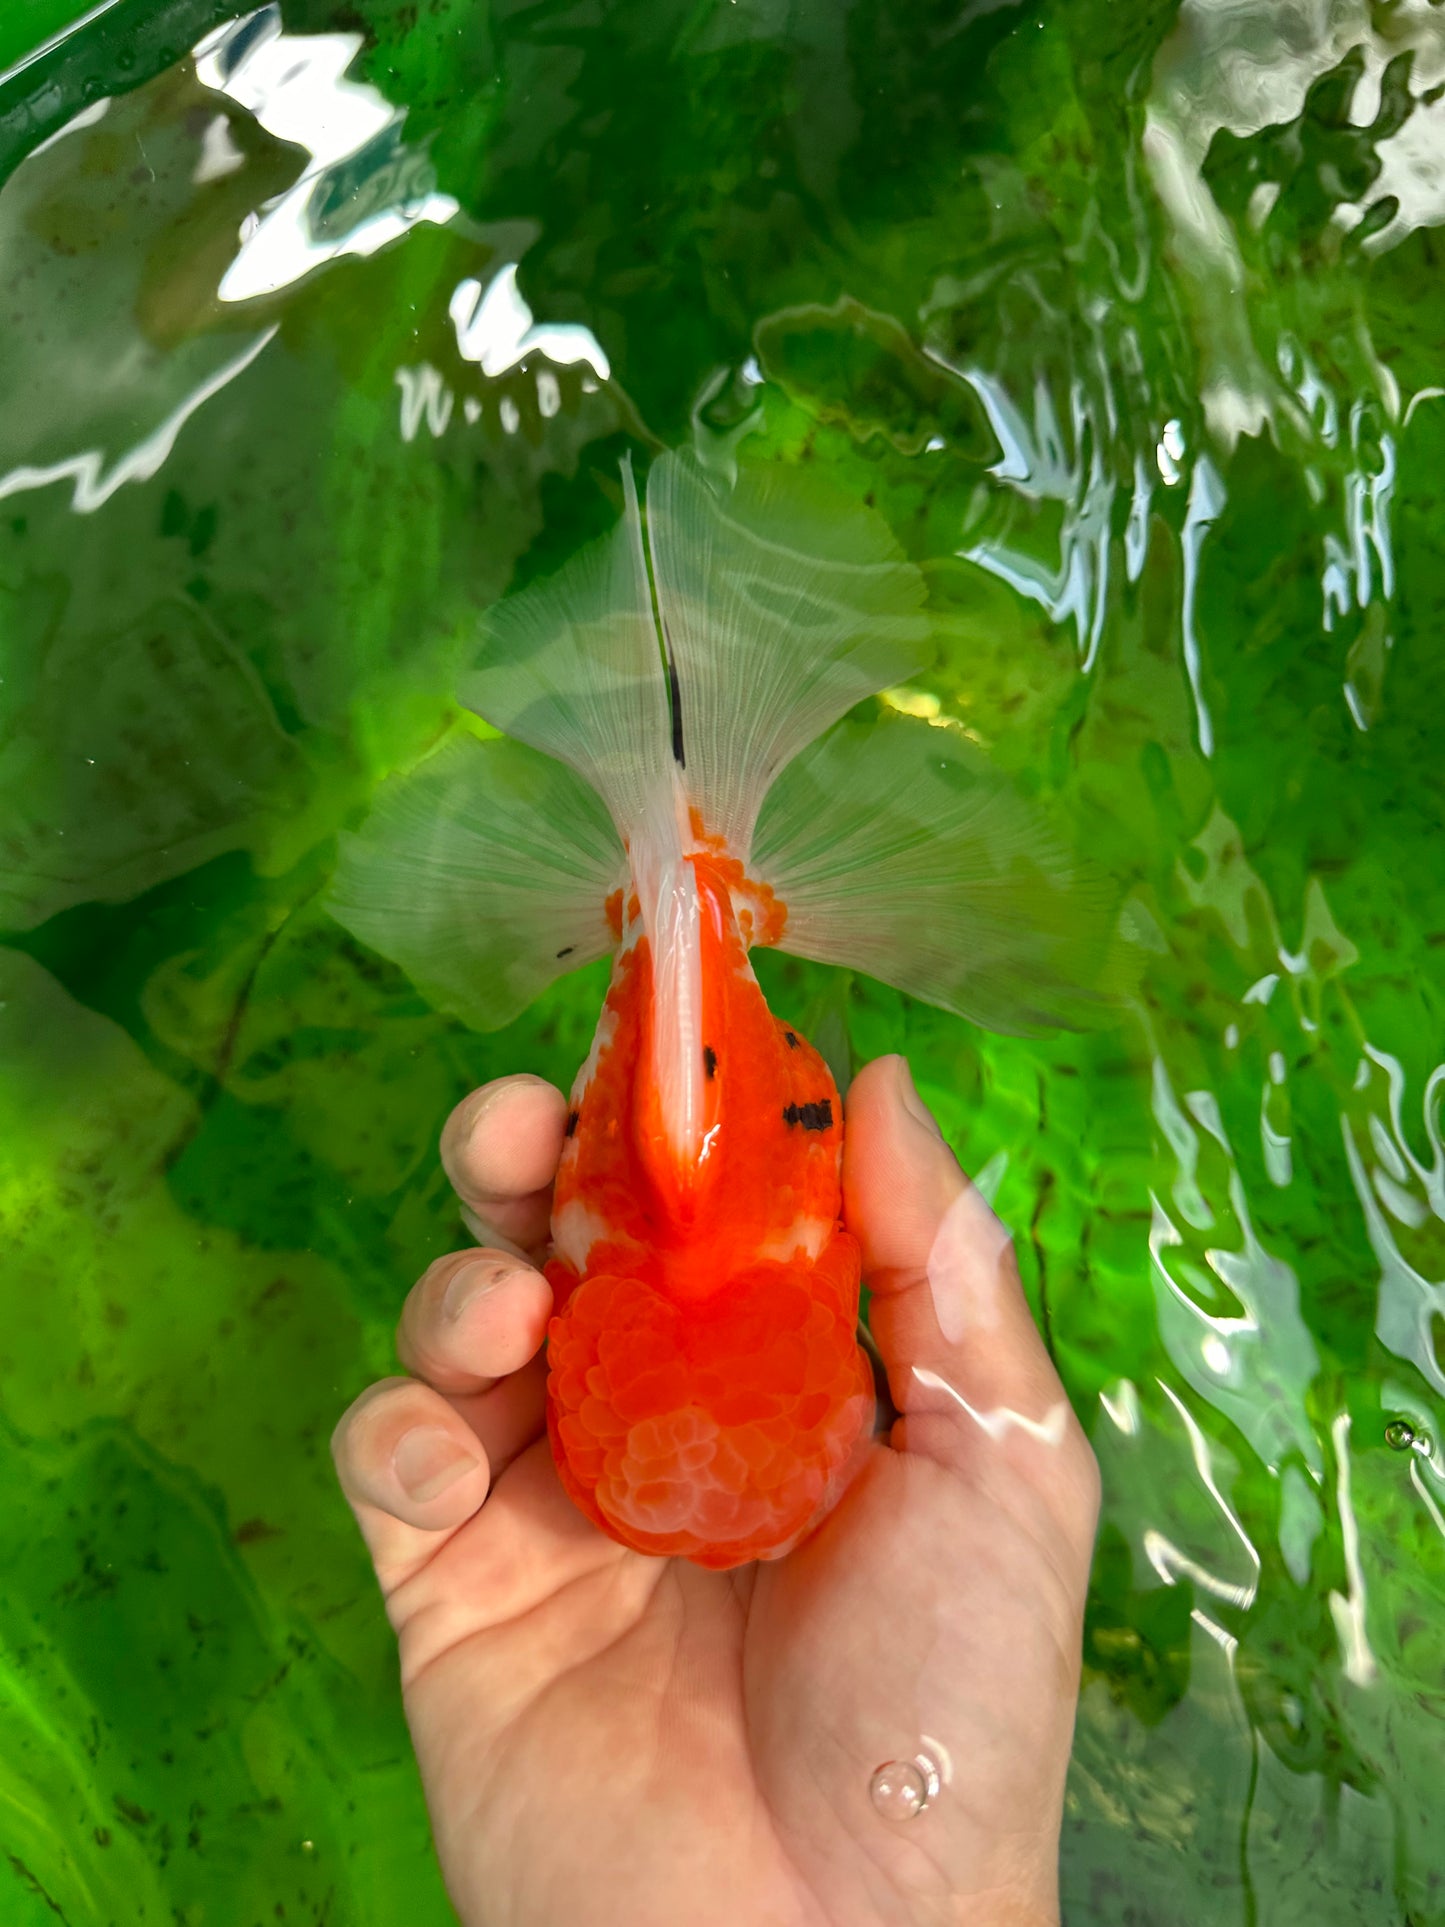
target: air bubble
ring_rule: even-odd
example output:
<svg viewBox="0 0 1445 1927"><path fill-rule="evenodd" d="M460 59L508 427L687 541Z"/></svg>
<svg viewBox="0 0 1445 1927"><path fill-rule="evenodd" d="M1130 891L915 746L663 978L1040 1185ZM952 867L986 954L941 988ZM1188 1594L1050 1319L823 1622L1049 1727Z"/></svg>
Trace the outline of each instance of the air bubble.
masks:
<svg viewBox="0 0 1445 1927"><path fill-rule="evenodd" d="M1384 1442L1393 1450L1402 1451L1412 1448L1416 1441L1416 1434L1413 1427L1404 1419L1396 1419L1388 1422L1384 1429Z"/></svg>
<svg viewBox="0 0 1445 1927"><path fill-rule="evenodd" d="M940 1782L937 1766L925 1753L907 1761L893 1760L880 1765L871 1776L869 1791L873 1807L885 1819L902 1824L919 1816L938 1793Z"/></svg>

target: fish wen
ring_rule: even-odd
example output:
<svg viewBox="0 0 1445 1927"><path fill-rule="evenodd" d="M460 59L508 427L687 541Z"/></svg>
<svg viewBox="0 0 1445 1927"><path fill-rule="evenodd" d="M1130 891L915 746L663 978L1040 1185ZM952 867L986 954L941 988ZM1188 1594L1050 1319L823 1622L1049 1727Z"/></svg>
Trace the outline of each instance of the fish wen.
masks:
<svg viewBox="0 0 1445 1927"><path fill-rule="evenodd" d="M612 533L492 609L460 698L505 736L453 740L413 772L383 786L369 821L344 843L329 907L354 934L401 965L432 1000L484 1028L504 1024L556 976L611 951L613 972L591 1049L574 1085L553 1203L547 1427L561 1482L585 1515L626 1546L722 1568L786 1553L823 1517L844 1487L873 1415L872 1373L857 1343L860 1249L841 1221L842 1105L831 1073L806 1038L770 1013L748 958L758 945L853 968L998 1030L1027 1032L1088 1021L1102 1002L1109 910L1063 849L961 733L893 713L859 724L846 711L924 668L931 654L923 583L882 518L794 467L744 468L729 488L685 453L661 455L647 474L645 528L629 465L623 468L624 515Z"/></svg>

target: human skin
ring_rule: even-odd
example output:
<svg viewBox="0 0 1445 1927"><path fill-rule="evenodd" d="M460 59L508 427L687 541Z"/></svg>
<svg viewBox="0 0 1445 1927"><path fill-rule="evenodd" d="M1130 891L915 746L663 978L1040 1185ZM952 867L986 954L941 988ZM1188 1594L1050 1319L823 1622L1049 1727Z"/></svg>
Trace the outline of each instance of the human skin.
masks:
<svg viewBox="0 0 1445 1927"><path fill-rule="evenodd" d="M1029 1313L1006 1237L948 1150L898 1057L860 1071L846 1098L844 1221L861 1242L872 1324L899 1418L860 1450L854 1478L833 1513L787 1558L719 1573L632 1552L599 1533L562 1493L545 1436L543 1344L552 1296L540 1272L506 1249L482 1247L438 1259L407 1296L397 1340L409 1376L372 1385L343 1416L332 1442L340 1479L364 1533L399 1644L403 1692L447 1887L466 1927L874 1927L874 1922L1026 1927L1058 1921L1057 1849L1078 1682L1082 1615L1098 1508L1098 1470ZM541 1262L567 1102L551 1085L523 1075L482 1087L455 1110L442 1136L443 1165L472 1220ZM941 1767L944 1785L920 1814L902 1822L881 1817L868 1793L874 1768L923 1751Z"/></svg>

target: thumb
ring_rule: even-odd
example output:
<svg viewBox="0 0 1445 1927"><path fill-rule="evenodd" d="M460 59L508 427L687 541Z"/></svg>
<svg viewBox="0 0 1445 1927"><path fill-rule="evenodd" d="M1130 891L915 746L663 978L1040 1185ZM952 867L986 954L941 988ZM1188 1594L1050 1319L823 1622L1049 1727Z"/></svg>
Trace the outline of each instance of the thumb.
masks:
<svg viewBox="0 0 1445 1927"><path fill-rule="evenodd" d="M845 1222L862 1247L864 1276L872 1294L870 1323L902 1421L895 1443L958 1467L975 1464L984 1445L1007 1445L1011 1455L1050 1457L1074 1426L1067 1400L1022 1292L1010 1234L958 1164L914 1086L905 1059L897 1055L870 1062L855 1079L847 1097L843 1179Z"/></svg>

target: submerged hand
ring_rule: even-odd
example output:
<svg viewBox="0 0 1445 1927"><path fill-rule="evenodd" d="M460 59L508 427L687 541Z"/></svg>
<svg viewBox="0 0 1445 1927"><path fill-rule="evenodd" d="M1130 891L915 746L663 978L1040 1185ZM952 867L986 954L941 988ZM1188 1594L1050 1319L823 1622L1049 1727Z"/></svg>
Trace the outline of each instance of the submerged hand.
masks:
<svg viewBox="0 0 1445 1927"><path fill-rule="evenodd" d="M552 1293L536 1269L496 1248L452 1254L432 1266L407 1298L398 1345L413 1378L385 1380L362 1395L340 1422L334 1444L341 1480L365 1534L398 1639L406 1705L450 1893L466 1927L661 1927L864 1927L865 1923L1056 1921L1057 1850L1098 1489L1093 1459L1026 1307L1005 1236L940 1139L899 1059L879 1060L859 1074L846 1100L845 1219L863 1247L873 1326L901 1420L863 1454L857 1476L830 1518L787 1559L719 1574L630 1552L594 1530L561 1492L545 1435L543 1341ZM567 1109L560 1093L535 1078L507 1078L473 1095L447 1123L443 1159L463 1202L493 1235L540 1254ZM917 1818L886 1819L869 1796L874 1768L924 1753L946 1782Z"/></svg>

